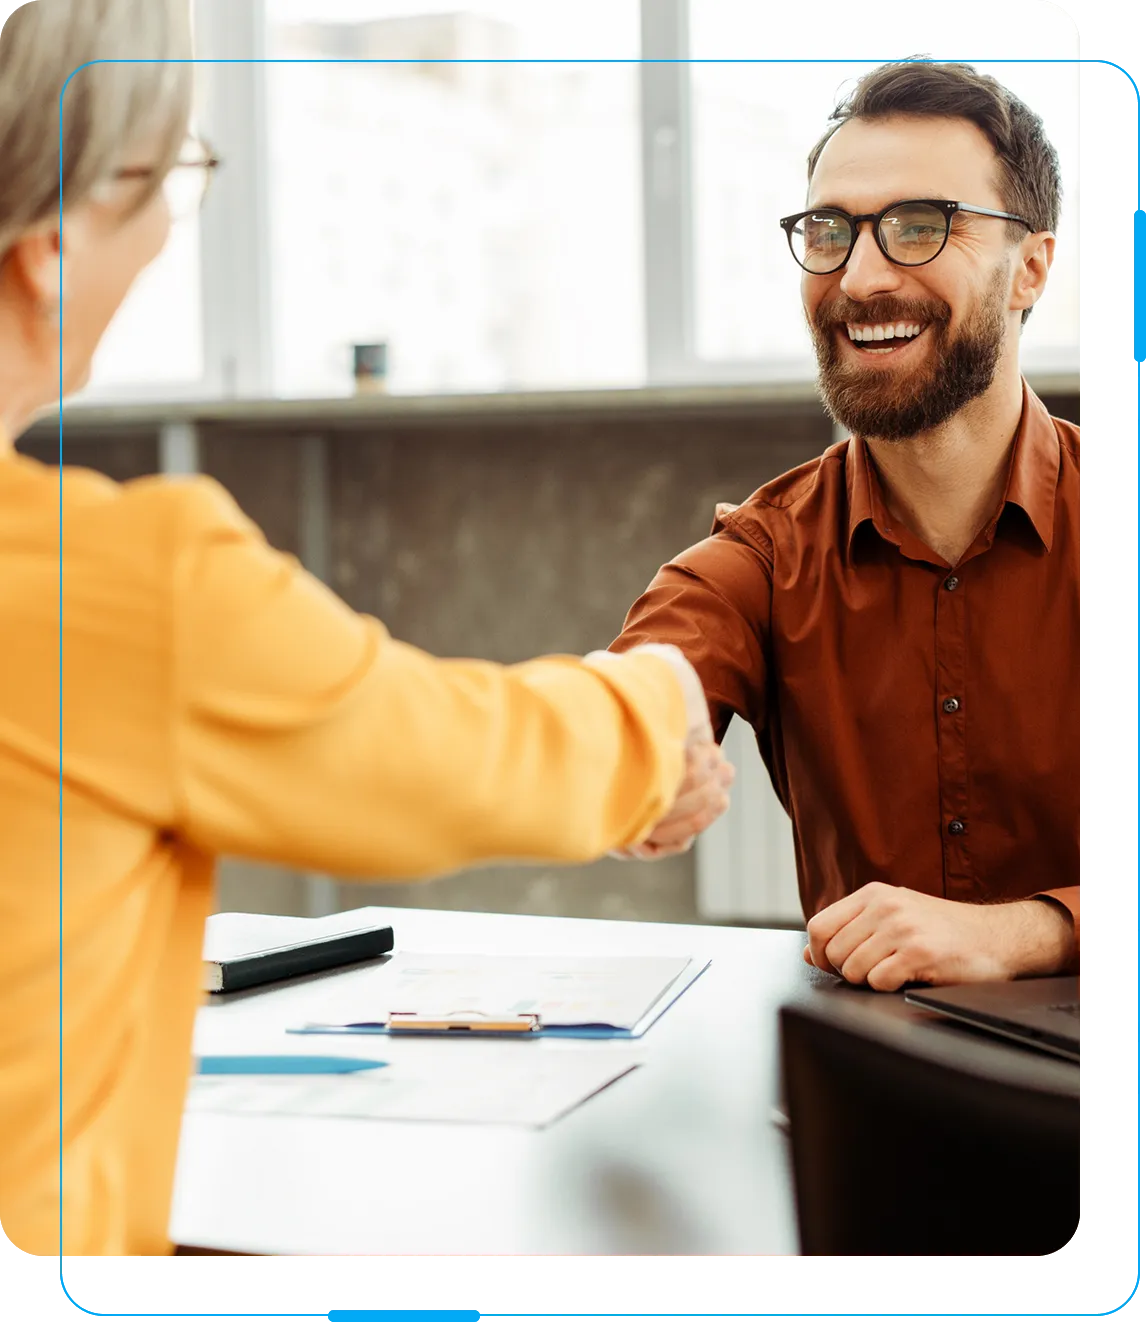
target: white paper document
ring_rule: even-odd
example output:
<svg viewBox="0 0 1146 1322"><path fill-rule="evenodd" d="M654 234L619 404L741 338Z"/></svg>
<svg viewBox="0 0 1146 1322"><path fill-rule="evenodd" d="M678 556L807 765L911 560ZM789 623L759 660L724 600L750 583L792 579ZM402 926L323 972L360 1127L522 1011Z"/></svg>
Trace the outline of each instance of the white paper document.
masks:
<svg viewBox="0 0 1146 1322"><path fill-rule="evenodd" d="M336 1025L385 1023L390 1013L453 1016L466 1015L497 1017L536 1015L543 1028L596 1026L625 1031L636 1030L654 1009L659 1012L706 964L683 957L614 957L547 955L419 954L401 951L367 979L338 990L316 1007L310 1023Z"/></svg>
<svg viewBox="0 0 1146 1322"><path fill-rule="evenodd" d="M259 1116L280 1115L515 1125L538 1128L546 1126L637 1067L639 1062L611 1051L590 1053L537 1050L535 1045L522 1043L500 1052L458 1050L452 1043L453 1066L438 1056L419 1061L410 1056L384 1068L347 1074L317 1075L195 1076L188 1093L187 1111Z"/></svg>

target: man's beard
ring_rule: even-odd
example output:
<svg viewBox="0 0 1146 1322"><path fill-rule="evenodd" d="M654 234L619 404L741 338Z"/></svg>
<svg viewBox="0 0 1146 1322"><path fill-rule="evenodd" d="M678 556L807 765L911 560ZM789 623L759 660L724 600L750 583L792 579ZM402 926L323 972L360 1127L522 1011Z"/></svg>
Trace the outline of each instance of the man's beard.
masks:
<svg viewBox="0 0 1146 1322"><path fill-rule="evenodd" d="M942 424L991 386L1002 351L1006 327L1001 303L1007 273L999 267L972 320L964 329L952 335L949 307L912 300L877 298L861 305L843 296L820 305L810 327L820 370L819 383L825 405L834 420L852 434L891 441L904 440ZM928 324L929 360L910 369L871 367L850 361L855 353L836 338L846 322L877 325L900 322Z"/></svg>

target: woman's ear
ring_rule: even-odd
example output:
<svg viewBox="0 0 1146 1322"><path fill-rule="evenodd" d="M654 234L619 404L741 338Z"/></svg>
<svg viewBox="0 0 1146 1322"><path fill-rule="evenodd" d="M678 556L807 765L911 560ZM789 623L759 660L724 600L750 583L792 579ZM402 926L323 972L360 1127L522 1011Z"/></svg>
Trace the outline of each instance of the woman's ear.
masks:
<svg viewBox="0 0 1146 1322"><path fill-rule="evenodd" d="M11 286L19 301L32 313L58 319L61 296L61 234L57 223L38 227L20 236L9 249L5 263ZM64 271L65 292L68 274Z"/></svg>
<svg viewBox="0 0 1146 1322"><path fill-rule="evenodd" d="M1011 310L1029 309L1038 301L1044 291L1050 268L1053 262L1056 239L1048 230L1027 236L1020 248L1020 262L1013 281Z"/></svg>

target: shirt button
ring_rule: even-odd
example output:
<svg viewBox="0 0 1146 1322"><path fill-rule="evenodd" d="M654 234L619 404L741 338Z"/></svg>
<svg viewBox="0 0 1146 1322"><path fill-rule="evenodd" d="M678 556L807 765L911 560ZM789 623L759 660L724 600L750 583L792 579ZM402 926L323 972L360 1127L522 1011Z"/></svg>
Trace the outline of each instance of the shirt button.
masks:
<svg viewBox="0 0 1146 1322"><path fill-rule="evenodd" d="M950 822L948 826L948 832L952 835L960 835L964 833L965 829L965 825L961 820L955 819Z"/></svg>
<svg viewBox="0 0 1146 1322"><path fill-rule="evenodd" d="M959 578L955 575L951 575L944 581L943 585L946 590L950 592L955 591L959 584Z"/></svg>
<svg viewBox="0 0 1146 1322"><path fill-rule="evenodd" d="M958 711L960 704L958 699L954 697L949 697L942 702L943 711L949 714Z"/></svg>

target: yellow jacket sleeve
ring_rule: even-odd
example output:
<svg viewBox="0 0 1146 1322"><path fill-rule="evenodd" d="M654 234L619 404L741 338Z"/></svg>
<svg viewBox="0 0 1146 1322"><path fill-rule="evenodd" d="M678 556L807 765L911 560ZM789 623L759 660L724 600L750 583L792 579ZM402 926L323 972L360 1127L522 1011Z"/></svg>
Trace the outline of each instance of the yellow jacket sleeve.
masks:
<svg viewBox="0 0 1146 1322"><path fill-rule="evenodd" d="M648 656L612 657L601 667L571 657L552 657L507 667L485 662L437 659L391 638L381 622L357 614L289 557L274 551L218 485L199 480L180 505L188 526L176 539L173 594L176 828L191 843L209 852L274 858L302 867L349 875L419 877L498 857L583 861L644 838L670 805L682 776L685 709L676 675L662 659Z"/></svg>

